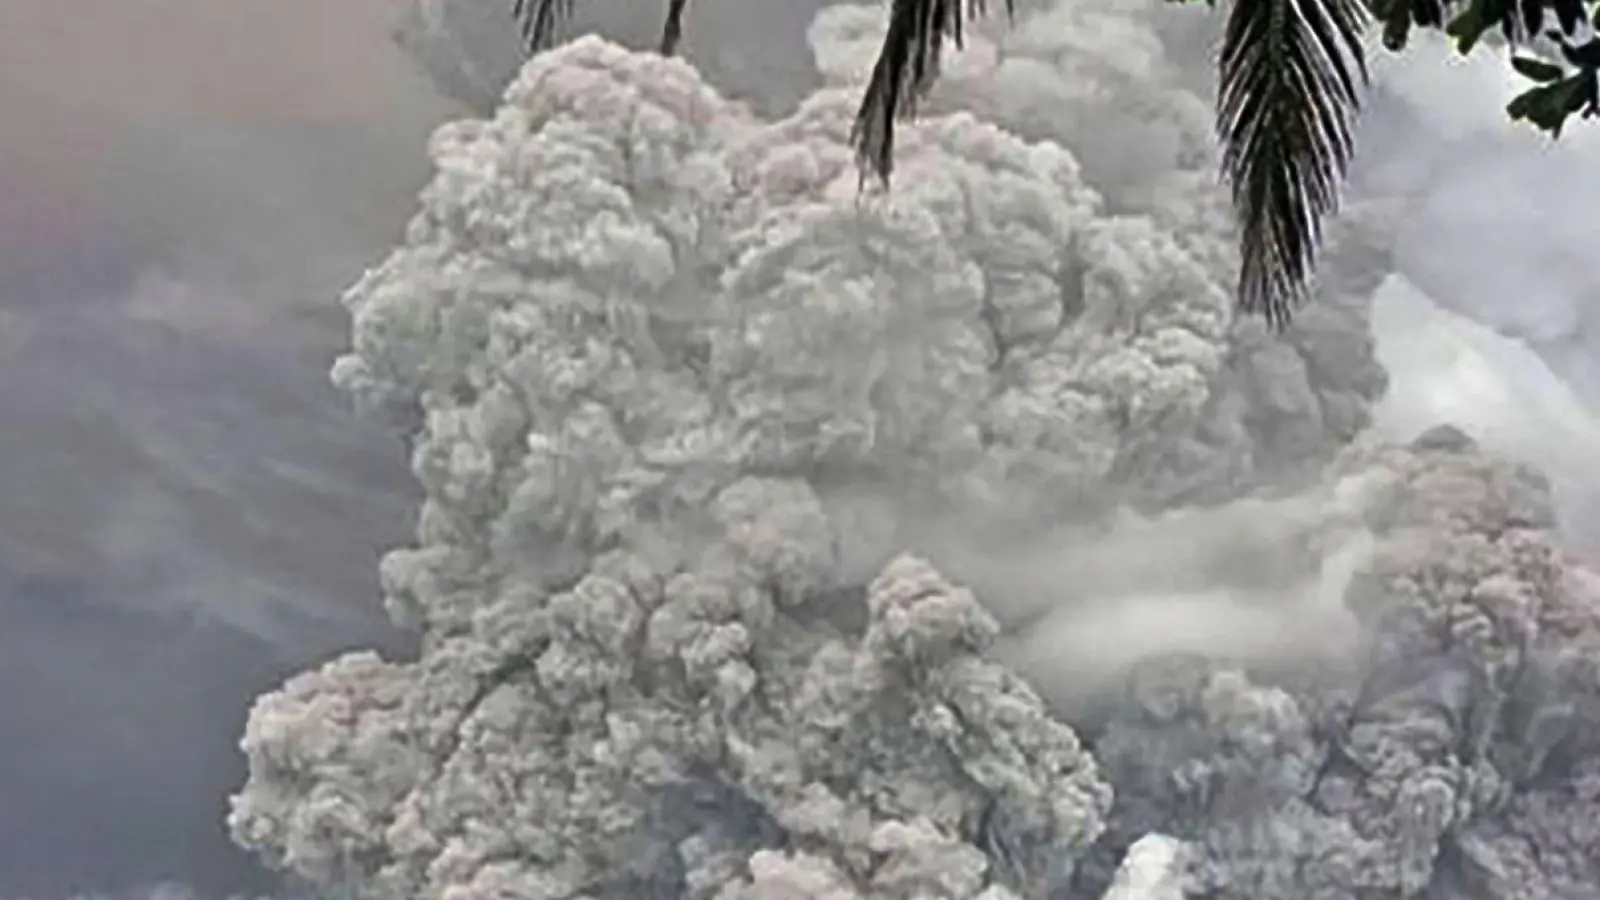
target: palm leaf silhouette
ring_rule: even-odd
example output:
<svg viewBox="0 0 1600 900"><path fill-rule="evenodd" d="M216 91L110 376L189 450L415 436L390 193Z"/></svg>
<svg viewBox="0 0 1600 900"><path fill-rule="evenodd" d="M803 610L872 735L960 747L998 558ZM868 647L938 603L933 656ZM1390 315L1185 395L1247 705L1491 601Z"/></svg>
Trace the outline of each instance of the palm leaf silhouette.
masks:
<svg viewBox="0 0 1600 900"><path fill-rule="evenodd" d="M574 0L513 0L512 13L520 32L525 50L531 55L549 48L555 42L556 30L563 20L570 17L573 11Z"/></svg>
<svg viewBox="0 0 1600 900"><path fill-rule="evenodd" d="M870 171L887 186L893 169L894 130L895 122L915 116L918 103L936 81L940 56L947 41L962 46L964 21L986 14L988 0L893 0L888 30L857 115L850 139L864 174ZM1005 0L1008 14L1014 14L1014 0Z"/></svg>
<svg viewBox="0 0 1600 900"><path fill-rule="evenodd" d="M1368 76L1360 38L1368 17L1360 0L1236 0L1229 17L1219 60L1221 88L1217 108L1217 127L1223 146L1222 173L1230 185L1240 228L1241 265L1237 299L1242 310L1263 314L1273 326L1283 326L1304 299L1317 252L1324 218L1337 209L1339 191L1353 151L1352 127ZM888 31L857 114L851 140L864 176L870 172L887 185L893 170L895 122L912 117L937 76L940 53L949 42L961 45L963 22L986 12L983 0L893 0Z"/></svg>
<svg viewBox="0 0 1600 900"><path fill-rule="evenodd" d="M1368 76L1361 40L1367 14L1359 0L1236 0L1227 22L1219 60L1220 87L1216 122L1223 146L1222 171L1230 185L1240 230L1241 266L1237 300L1244 311L1263 314L1273 326L1283 326L1304 299L1321 238L1323 219L1337 209L1340 191L1353 151L1352 128Z"/></svg>
<svg viewBox="0 0 1600 900"><path fill-rule="evenodd" d="M683 15L687 4L687 0L669 0L668 10L659 50L662 55L670 56L674 54L681 35Z"/></svg>
<svg viewBox="0 0 1600 900"><path fill-rule="evenodd" d="M555 42L557 29L573 12L575 0L513 0L512 13L520 33L525 51L531 55L550 48ZM667 14L658 50L664 55L673 55L681 38L683 17L688 0L668 0Z"/></svg>

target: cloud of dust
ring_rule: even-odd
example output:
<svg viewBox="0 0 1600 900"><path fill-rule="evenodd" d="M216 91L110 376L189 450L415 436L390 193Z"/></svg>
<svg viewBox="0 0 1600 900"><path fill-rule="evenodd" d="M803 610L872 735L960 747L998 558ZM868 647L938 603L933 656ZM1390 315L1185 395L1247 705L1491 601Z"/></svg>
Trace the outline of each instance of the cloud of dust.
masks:
<svg viewBox="0 0 1600 900"><path fill-rule="evenodd" d="M1278 498L1249 498L1219 507L1181 510L1152 516L1127 514L1108 528L1055 528L1021 541L988 542L952 521L928 520L909 542L938 562L942 572L970 587L999 618L1005 633L999 652L1033 681L1058 709L1069 711L1117 684L1141 661L1186 654L1207 655L1265 667L1339 666L1355 660L1359 648L1355 621L1344 605L1346 587L1370 559L1375 541L1358 514L1371 482L1365 477L1352 477L1305 493Z"/></svg>

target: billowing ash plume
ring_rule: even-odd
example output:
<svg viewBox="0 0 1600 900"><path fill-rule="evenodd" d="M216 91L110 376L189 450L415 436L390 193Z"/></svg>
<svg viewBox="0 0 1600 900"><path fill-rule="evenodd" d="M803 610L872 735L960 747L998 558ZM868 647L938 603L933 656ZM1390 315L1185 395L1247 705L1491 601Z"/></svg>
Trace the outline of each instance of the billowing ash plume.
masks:
<svg viewBox="0 0 1600 900"><path fill-rule="evenodd" d="M1260 900L1594 897L1593 800L1595 587L1554 550L1547 484L1533 472L1492 461L1449 427L1396 447L1359 440L1385 382L1368 329L1369 298L1387 271L1386 203L1356 207L1332 239L1319 301L1285 339L1232 316L1229 248L1203 111L1136 4L1073 2L986 37L949 71L934 114L903 132L895 191L863 194L846 138L880 14L848 6L824 11L811 31L824 86L786 117L769 122L714 92L689 65L584 37L525 66L492 119L443 127L431 147L438 171L400 248L347 293L354 348L334 369L337 382L408 436L425 497L415 545L389 554L382 569L391 614L424 635L415 662L354 653L294 679L256 705L243 743L252 771L228 822L237 841L312 884L387 900L504 898L1084 898Z"/></svg>

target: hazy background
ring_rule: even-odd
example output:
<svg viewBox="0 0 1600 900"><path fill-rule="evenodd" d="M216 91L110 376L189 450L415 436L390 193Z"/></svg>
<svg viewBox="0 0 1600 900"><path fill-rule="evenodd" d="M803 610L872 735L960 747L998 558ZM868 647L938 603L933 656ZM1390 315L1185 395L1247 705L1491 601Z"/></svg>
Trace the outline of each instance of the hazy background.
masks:
<svg viewBox="0 0 1600 900"><path fill-rule="evenodd" d="M327 361L344 336L336 292L397 235L427 170L422 150L427 131L448 112L386 38L391 5L377 0L0 0L0 728L0 895L56 898L68 891L179 877L212 892L241 887L247 861L226 843L220 799L243 777L235 746L249 699L293 670L345 646L386 638L374 583L378 549L406 535L413 506L399 447L349 416L326 380Z"/></svg>
<svg viewBox="0 0 1600 900"><path fill-rule="evenodd" d="M222 836L222 799L243 775L234 748L250 698L288 674L347 645L393 642L375 600L378 549L405 538L414 505L398 445L350 416L327 383L326 368L345 331L336 293L397 237L426 170L424 135L457 108L436 96L387 37L393 4L375 0L0 0L0 729L0 897L53 897L177 877L212 893L252 887L253 867ZM1497 67L1446 67L1422 53L1378 105L1363 147L1364 178L1406 184L1426 193L1425 214L1408 228L1402 250L1410 279L1426 293L1531 342L1581 399L1600 396L1600 352L1589 300L1600 286L1600 265L1593 261L1600 183L1577 176L1597 161L1593 140L1569 140L1547 161L1542 143L1500 121ZM805 37L761 10L793 11L795 0L700 3L695 29L721 40L744 39L769 72L791 73ZM1543 396L1538 355L1501 364L1490 351L1477 370ZM1435 354L1433 396L1458 398L1454 344ZM1533 448L1550 442L1527 417L1498 426ZM1437 116L1413 104L1444 99L1449 106Z"/></svg>

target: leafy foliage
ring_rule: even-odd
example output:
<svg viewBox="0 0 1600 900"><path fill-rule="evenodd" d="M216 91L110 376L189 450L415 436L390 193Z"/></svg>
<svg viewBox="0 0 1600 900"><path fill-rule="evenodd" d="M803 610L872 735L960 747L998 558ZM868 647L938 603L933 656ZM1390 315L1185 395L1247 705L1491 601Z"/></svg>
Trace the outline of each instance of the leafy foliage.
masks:
<svg viewBox="0 0 1600 900"><path fill-rule="evenodd" d="M1511 48L1510 65L1534 84L1511 101L1506 110L1513 120L1526 121L1557 138L1573 113L1587 118L1600 114L1600 80L1600 40L1593 35L1593 27L1600 22L1600 5L1591 13L1585 0L1471 0L1463 5L1435 0L1374 0L1374 12L1383 24L1384 45L1394 52L1404 50L1412 27L1441 28L1454 39L1460 53L1470 53L1485 37L1497 29ZM1554 51L1543 58L1532 48L1545 43Z"/></svg>

